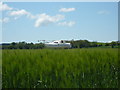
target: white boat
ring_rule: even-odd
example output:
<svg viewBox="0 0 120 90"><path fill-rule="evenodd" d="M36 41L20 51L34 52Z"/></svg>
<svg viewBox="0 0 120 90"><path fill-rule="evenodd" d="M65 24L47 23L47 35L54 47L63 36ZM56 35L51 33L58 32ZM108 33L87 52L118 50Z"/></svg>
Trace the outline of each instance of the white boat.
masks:
<svg viewBox="0 0 120 90"><path fill-rule="evenodd" d="M57 40L52 42L46 43L45 42L45 46L48 47L63 48L71 48L71 44L69 43L67 43L63 40Z"/></svg>

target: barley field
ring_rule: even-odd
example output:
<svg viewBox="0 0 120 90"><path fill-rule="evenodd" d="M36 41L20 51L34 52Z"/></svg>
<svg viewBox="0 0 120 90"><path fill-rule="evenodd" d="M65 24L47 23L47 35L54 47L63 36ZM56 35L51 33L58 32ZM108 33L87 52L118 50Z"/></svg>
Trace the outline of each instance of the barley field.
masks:
<svg viewBox="0 0 120 90"><path fill-rule="evenodd" d="M88 48L84 49L41 49L37 50L33 49L29 50L3 50L2 53L2 87L5 88L118 88L118 49L107 48Z"/></svg>

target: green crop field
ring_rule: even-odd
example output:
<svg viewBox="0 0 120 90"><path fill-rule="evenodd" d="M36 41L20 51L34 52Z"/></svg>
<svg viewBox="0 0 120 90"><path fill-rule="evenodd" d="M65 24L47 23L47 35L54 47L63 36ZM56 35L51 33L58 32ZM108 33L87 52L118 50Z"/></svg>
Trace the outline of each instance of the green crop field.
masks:
<svg viewBox="0 0 120 90"><path fill-rule="evenodd" d="M2 53L2 84L3 88L117 88L118 86L118 49L106 48L89 48L87 49L47 49L31 50L3 50Z"/></svg>

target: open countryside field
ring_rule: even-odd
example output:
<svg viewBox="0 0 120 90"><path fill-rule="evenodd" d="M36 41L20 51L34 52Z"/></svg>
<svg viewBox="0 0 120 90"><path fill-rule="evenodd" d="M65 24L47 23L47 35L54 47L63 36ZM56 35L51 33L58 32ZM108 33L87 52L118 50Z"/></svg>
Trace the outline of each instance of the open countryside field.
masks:
<svg viewBox="0 0 120 90"><path fill-rule="evenodd" d="M2 53L2 59L3 57L2 64L2 80L3 88L117 88L118 86L118 49L110 48L90 48L86 49L52 49L26 50L3 50Z"/></svg>

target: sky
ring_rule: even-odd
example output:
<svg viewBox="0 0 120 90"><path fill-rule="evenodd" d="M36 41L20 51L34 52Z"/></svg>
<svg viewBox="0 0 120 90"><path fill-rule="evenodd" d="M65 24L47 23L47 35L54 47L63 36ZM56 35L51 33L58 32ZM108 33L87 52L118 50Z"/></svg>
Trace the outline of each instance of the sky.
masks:
<svg viewBox="0 0 120 90"><path fill-rule="evenodd" d="M0 1L0 12L2 12L2 18L0 18L0 23L2 23L2 42L18 42L22 41L31 42L36 42L39 40L73 40L71 39L78 40L101 41L103 42L119 40L118 39L118 3L116 2L7 2L1 3Z"/></svg>

